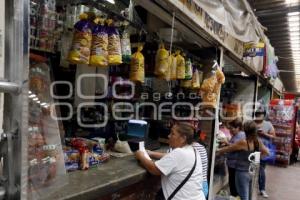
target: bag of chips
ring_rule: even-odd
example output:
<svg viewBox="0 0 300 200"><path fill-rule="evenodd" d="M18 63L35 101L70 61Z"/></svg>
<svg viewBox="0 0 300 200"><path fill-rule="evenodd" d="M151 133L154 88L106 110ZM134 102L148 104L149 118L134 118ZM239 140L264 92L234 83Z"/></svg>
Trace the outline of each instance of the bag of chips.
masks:
<svg viewBox="0 0 300 200"><path fill-rule="evenodd" d="M137 52L136 52L132 55L130 67L130 79L131 81L144 83L145 76L144 61L144 57L142 53L141 52L143 48L143 46L141 45L139 45L138 48Z"/></svg>
<svg viewBox="0 0 300 200"><path fill-rule="evenodd" d="M177 79L185 79L185 61L184 57L180 55L180 51L177 51L176 53L176 57L177 71L176 73Z"/></svg>
<svg viewBox="0 0 300 200"><path fill-rule="evenodd" d="M193 74L192 67L192 63L190 59L188 59L185 64L186 64L185 67L185 79L188 80L192 79Z"/></svg>
<svg viewBox="0 0 300 200"><path fill-rule="evenodd" d="M177 78L177 60L175 54L170 55L171 58L169 59L171 59L170 64L171 62L169 69L170 67L170 80L176 80Z"/></svg>
<svg viewBox="0 0 300 200"><path fill-rule="evenodd" d="M113 20L109 19L108 21L107 19L108 27L108 61L109 65L118 65L122 63L122 59L121 46L120 36L118 31L116 27L113 26Z"/></svg>
<svg viewBox="0 0 300 200"><path fill-rule="evenodd" d="M96 25L93 27L92 32L93 37L92 39L91 56L90 61L90 65L93 65L99 67L104 67L108 66L108 37L107 28L108 27L104 26L104 19L98 18L97 17L94 21Z"/></svg>
<svg viewBox="0 0 300 200"><path fill-rule="evenodd" d="M180 86L184 88L192 88L192 80L181 80L180 82Z"/></svg>
<svg viewBox="0 0 300 200"><path fill-rule="evenodd" d="M196 68L195 67L193 71L192 84L192 88L195 89L200 89L200 77L199 70Z"/></svg>
<svg viewBox="0 0 300 200"><path fill-rule="evenodd" d="M166 76L167 70L168 72L169 64L169 52L165 49L164 44L160 44L159 48L156 54L155 63L155 74L159 76Z"/></svg>
<svg viewBox="0 0 300 200"><path fill-rule="evenodd" d="M131 57L131 49L130 36L128 32L129 31L125 29L122 34L121 43L122 60L125 63L130 63Z"/></svg>
<svg viewBox="0 0 300 200"><path fill-rule="evenodd" d="M88 19L88 14L83 12L80 16L80 21L75 24L74 28L74 32L72 44L71 49L69 53L68 59L71 63L78 64L89 64L90 58L91 47L92 37L92 28L91 24Z"/></svg>

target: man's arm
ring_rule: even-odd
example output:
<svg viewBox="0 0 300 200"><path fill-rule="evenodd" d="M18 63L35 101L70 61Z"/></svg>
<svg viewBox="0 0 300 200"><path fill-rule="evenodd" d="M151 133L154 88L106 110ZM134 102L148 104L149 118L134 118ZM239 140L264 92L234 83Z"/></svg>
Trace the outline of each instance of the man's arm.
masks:
<svg viewBox="0 0 300 200"><path fill-rule="evenodd" d="M272 139L276 138L275 130L272 124L269 122L270 124L270 128L268 132L267 133L263 133L263 137L264 136L267 138Z"/></svg>

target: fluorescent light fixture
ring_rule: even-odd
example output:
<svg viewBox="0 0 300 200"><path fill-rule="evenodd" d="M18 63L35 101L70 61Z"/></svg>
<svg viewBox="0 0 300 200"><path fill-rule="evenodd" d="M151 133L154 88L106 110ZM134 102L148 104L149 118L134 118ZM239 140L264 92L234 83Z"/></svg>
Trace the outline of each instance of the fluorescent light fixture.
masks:
<svg viewBox="0 0 300 200"><path fill-rule="evenodd" d="M42 102L38 101L36 102L39 104Z"/></svg>
<svg viewBox="0 0 300 200"><path fill-rule="evenodd" d="M289 16L288 19L289 22L298 22L300 17L296 15L297 16Z"/></svg>
<svg viewBox="0 0 300 200"><path fill-rule="evenodd" d="M300 12L290 12L289 11L288 16L296 16L300 14Z"/></svg>
<svg viewBox="0 0 300 200"><path fill-rule="evenodd" d="M39 105L44 106L47 104L47 103L44 102Z"/></svg>
<svg viewBox="0 0 300 200"><path fill-rule="evenodd" d="M35 101L38 101L38 98L36 97L32 99Z"/></svg>
<svg viewBox="0 0 300 200"><path fill-rule="evenodd" d="M37 96L35 94L31 94L30 96L29 94L29 98L35 98Z"/></svg>
<svg viewBox="0 0 300 200"><path fill-rule="evenodd" d="M32 94L32 93L29 89L28 94Z"/></svg>
<svg viewBox="0 0 300 200"><path fill-rule="evenodd" d="M112 4L115 4L115 0L105 0L108 2Z"/></svg>
<svg viewBox="0 0 300 200"><path fill-rule="evenodd" d="M298 32L290 32L290 34L289 32L290 36L300 36L300 33Z"/></svg>
<svg viewBox="0 0 300 200"><path fill-rule="evenodd" d="M299 27L299 21L289 21L289 27Z"/></svg>
<svg viewBox="0 0 300 200"><path fill-rule="evenodd" d="M294 26L289 28L289 32L297 32L295 31L299 32L300 31L300 27L298 26Z"/></svg>
<svg viewBox="0 0 300 200"><path fill-rule="evenodd" d="M287 4L296 3L300 2L297 0L285 0L286 5Z"/></svg>

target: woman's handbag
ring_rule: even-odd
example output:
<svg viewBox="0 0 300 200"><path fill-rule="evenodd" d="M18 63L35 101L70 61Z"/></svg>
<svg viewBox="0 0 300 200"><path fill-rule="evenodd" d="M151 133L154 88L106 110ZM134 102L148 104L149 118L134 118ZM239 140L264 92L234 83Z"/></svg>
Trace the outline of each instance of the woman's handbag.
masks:
<svg viewBox="0 0 300 200"><path fill-rule="evenodd" d="M195 157L195 161L193 166L191 170L187 176L177 187L168 198L167 200L171 200L184 185L189 179L193 173L195 169L197 162L197 158L195 149L194 148ZM155 200L165 200L164 193L163 195L163 190L161 189L157 192Z"/></svg>

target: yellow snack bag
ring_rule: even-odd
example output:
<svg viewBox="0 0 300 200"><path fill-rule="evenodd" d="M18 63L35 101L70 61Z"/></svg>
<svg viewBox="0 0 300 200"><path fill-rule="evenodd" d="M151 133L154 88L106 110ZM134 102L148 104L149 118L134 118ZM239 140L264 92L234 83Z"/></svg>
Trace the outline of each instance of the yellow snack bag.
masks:
<svg viewBox="0 0 300 200"><path fill-rule="evenodd" d="M177 78L177 60L175 54L171 54L173 55L170 55L171 59L171 63L169 69L170 67L170 79L172 80L176 80Z"/></svg>
<svg viewBox="0 0 300 200"><path fill-rule="evenodd" d="M109 19L108 21L107 19L108 27L108 61L109 65L118 65L122 63L122 59L121 46L120 36L118 31L116 27L113 26L113 20Z"/></svg>
<svg viewBox="0 0 300 200"><path fill-rule="evenodd" d="M177 71L176 73L177 79L185 79L185 61L184 57L180 55L180 51L177 51L176 54L176 58L177 62L176 63L177 67Z"/></svg>
<svg viewBox="0 0 300 200"><path fill-rule="evenodd" d="M96 25L94 27L92 30L92 36L93 34L91 52L90 65L92 65L100 67L104 67L108 66L108 38L107 27L104 26L104 19L96 18L94 21Z"/></svg>
<svg viewBox="0 0 300 200"><path fill-rule="evenodd" d="M137 52L136 52L132 55L130 67L130 80L134 82L137 82L144 83L145 76L144 61L144 57L142 53L141 52L143 48L143 46L141 45L139 45Z"/></svg>
<svg viewBox="0 0 300 200"><path fill-rule="evenodd" d="M169 52L165 49L164 44L160 44L159 48L156 54L155 63L155 74L159 76L166 76L167 70L168 72L169 64Z"/></svg>
<svg viewBox="0 0 300 200"><path fill-rule="evenodd" d="M192 88L192 80L181 80L180 82L180 86L184 88Z"/></svg>
<svg viewBox="0 0 300 200"><path fill-rule="evenodd" d="M77 22L74 26L74 32L73 39L70 52L69 51L68 59L71 63L78 64L89 64L90 58L91 47L92 35L92 28L91 24L88 20L88 14L84 13L83 12L80 16L80 21Z"/></svg>
<svg viewBox="0 0 300 200"><path fill-rule="evenodd" d="M197 68L193 71L192 82L192 88L195 89L200 89L200 77L199 70Z"/></svg>

